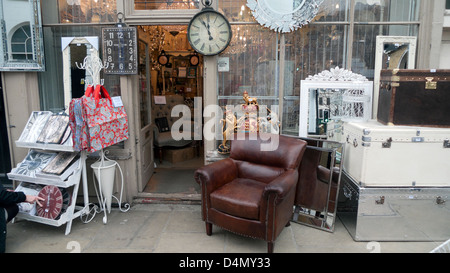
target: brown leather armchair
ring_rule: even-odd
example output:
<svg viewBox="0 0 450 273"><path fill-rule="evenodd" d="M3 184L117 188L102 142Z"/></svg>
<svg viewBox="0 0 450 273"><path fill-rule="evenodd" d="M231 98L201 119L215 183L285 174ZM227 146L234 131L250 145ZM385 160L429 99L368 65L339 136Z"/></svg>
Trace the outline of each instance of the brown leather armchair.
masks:
<svg viewBox="0 0 450 273"><path fill-rule="evenodd" d="M304 152L306 148L306 142L302 140L285 136L265 134L258 134L256 141L249 138L247 134L245 140L234 139L231 142L231 152L229 158L204 166L196 171L195 178L202 188L202 217L206 224L206 234L211 236L213 224L235 233L246 236L265 240L268 244L268 253L273 252L274 242L285 226L289 225L292 215L298 177L298 169ZM278 138L278 148L272 151L262 151L261 146L269 137Z"/></svg>

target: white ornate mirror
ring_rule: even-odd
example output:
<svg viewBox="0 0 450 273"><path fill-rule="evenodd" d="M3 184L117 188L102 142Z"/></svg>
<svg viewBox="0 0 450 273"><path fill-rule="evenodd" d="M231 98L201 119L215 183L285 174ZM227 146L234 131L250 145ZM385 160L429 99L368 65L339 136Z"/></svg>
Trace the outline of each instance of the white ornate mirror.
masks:
<svg viewBox="0 0 450 273"><path fill-rule="evenodd" d="M247 4L256 20L262 25L278 32L287 33L295 30L309 23L317 15L320 4L325 0L248 0Z"/></svg>
<svg viewBox="0 0 450 273"><path fill-rule="evenodd" d="M327 130L327 123L332 120L353 121L366 121L372 118L372 108L373 82L361 75L342 68L337 67L322 72L313 76L309 76L306 80L301 81L300 107L299 128L299 137L318 136L326 135Z"/></svg>

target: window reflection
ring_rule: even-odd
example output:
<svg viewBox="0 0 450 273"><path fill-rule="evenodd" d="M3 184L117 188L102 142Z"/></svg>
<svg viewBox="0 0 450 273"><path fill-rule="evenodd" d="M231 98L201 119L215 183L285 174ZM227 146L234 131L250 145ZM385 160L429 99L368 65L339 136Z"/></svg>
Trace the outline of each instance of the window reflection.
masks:
<svg viewBox="0 0 450 273"><path fill-rule="evenodd" d="M352 72L365 76L370 80L374 79L375 58L376 44L376 36L418 36L418 25L383 25L379 26L373 25L368 26L366 25L359 25L355 26L353 47L352 66Z"/></svg>
<svg viewBox="0 0 450 273"><path fill-rule="evenodd" d="M26 25L21 26L20 28L16 30L12 36L11 41L11 46L12 60L32 60L33 58L32 38L31 33L29 22L27 22Z"/></svg>
<svg viewBox="0 0 450 273"><path fill-rule="evenodd" d="M112 22L116 22L117 12L116 1L110 0L58 0L60 23L89 23Z"/></svg>
<svg viewBox="0 0 450 273"><path fill-rule="evenodd" d="M232 25L233 37L229 47L220 57L230 57L230 72L219 72L219 96L242 96L243 92L246 91L253 96L278 96L276 79L277 63L277 43L278 35L270 30L259 27L259 25Z"/></svg>
<svg viewBox="0 0 450 273"><path fill-rule="evenodd" d="M198 9L199 7L200 0L135 0L134 2L134 6L135 10L175 10L194 9Z"/></svg>
<svg viewBox="0 0 450 273"><path fill-rule="evenodd" d="M355 22L376 22L411 21L415 21L419 20L419 14L420 0L355 0Z"/></svg>
<svg viewBox="0 0 450 273"><path fill-rule="evenodd" d="M321 6L318 14L312 23L294 32L281 35L259 25L254 19L250 11L246 6L247 0L220 0L219 5L219 11L224 13L231 22L234 36L229 48L219 57L229 57L230 72L219 72L219 105L241 103L242 92L246 91L252 96L267 100L268 103L278 103L278 98L283 98L282 105L282 134L298 134L298 112L300 100L300 81L310 76L335 67L350 68L355 73L361 74L370 79L374 78L375 56L375 40L377 35L406 36L418 36L419 23L420 0L333 0L325 1ZM353 33L348 32L354 23L354 29ZM367 23L387 22L383 25ZM354 15L350 15L352 5L354 9ZM391 22L403 22L396 25ZM349 40L354 42L349 45Z"/></svg>

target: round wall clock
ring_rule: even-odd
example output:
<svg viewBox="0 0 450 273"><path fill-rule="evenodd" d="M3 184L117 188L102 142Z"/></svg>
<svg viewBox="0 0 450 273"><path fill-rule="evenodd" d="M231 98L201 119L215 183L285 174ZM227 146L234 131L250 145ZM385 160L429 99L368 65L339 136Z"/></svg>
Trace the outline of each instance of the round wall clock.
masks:
<svg viewBox="0 0 450 273"><path fill-rule="evenodd" d="M36 210L36 214L41 217L51 219L57 218L60 214L63 207L63 202L64 202L62 193L58 187L51 185L47 185L39 192L38 196L45 200L41 202L42 206L37 205Z"/></svg>
<svg viewBox="0 0 450 273"><path fill-rule="evenodd" d="M227 48L231 41L232 36L232 32L230 24L226 17L222 14L210 7L211 2L207 1L204 8L191 19L187 31L187 35L190 44L195 51L206 56L211 56L216 55L222 52Z"/></svg>
<svg viewBox="0 0 450 273"><path fill-rule="evenodd" d="M159 56L158 58L158 62L159 64L164 66L165 65L167 64L169 59L167 55L166 56L164 49Z"/></svg>
<svg viewBox="0 0 450 273"><path fill-rule="evenodd" d="M198 54L193 54L192 56L191 54L190 61L190 65L193 66L197 66L199 63L199 58Z"/></svg>

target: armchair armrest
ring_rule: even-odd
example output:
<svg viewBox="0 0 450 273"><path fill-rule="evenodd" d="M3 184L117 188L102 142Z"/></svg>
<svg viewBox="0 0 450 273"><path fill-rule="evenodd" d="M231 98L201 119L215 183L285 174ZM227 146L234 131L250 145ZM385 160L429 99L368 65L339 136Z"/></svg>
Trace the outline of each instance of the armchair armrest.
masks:
<svg viewBox="0 0 450 273"><path fill-rule="evenodd" d="M154 139L157 139L159 135L159 130L158 125L157 127L155 123L152 123L150 126L150 130L154 132L153 133Z"/></svg>
<svg viewBox="0 0 450 273"><path fill-rule="evenodd" d="M202 167L197 170L194 175L195 180L200 184L203 183L205 184L205 188L209 193L220 187L225 184L230 182L236 178L238 173L237 168L233 160L229 158L227 158Z"/></svg>
<svg viewBox="0 0 450 273"><path fill-rule="evenodd" d="M298 180L298 172L297 170L289 169L274 180L268 184L266 186L263 195L264 193L264 198L268 197L270 193L274 193L278 195L278 199L282 199L291 191L296 189L296 187Z"/></svg>

